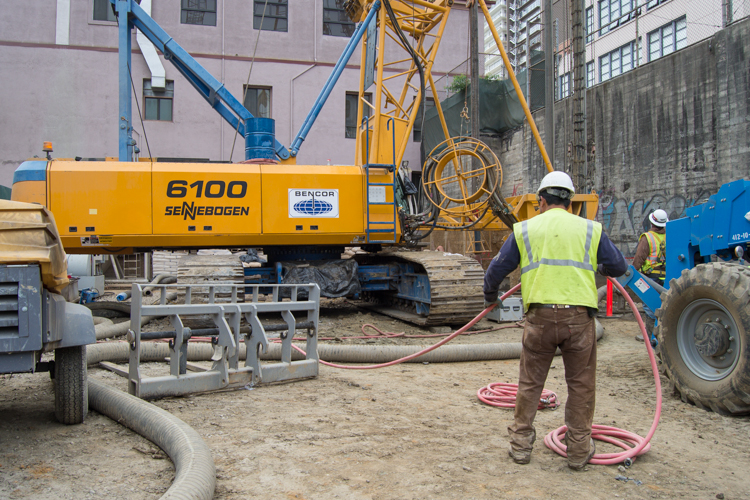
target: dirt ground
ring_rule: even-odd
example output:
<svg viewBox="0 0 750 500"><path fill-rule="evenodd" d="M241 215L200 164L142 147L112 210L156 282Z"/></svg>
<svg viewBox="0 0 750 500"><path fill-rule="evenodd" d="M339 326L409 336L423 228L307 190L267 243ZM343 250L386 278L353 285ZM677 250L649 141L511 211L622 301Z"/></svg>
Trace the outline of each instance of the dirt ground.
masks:
<svg viewBox="0 0 750 500"><path fill-rule="evenodd" d="M486 406L477 400L476 390L492 382L517 382L518 360L445 364L408 363L377 370L350 371L322 366L317 379L160 400L153 403L181 418L200 434L212 450L217 472L216 499L436 499L545 498L568 499L655 498L678 499L749 498L745 474L750 468L750 419L725 417L698 409L672 397L663 378L663 414L650 451L628 469L590 464L584 472L569 471L565 460L543 446L542 436L563 424L563 409L539 411L536 422L538 439L530 465L515 465L507 455L507 430L513 411ZM0 498L70 499L101 498L138 499L158 497L168 489L175 473L171 461L151 443L99 413L91 412L83 425L65 426L54 421L53 386L47 374L3 376L0 385ZM638 324L625 318L601 319L606 332L598 344L598 393L595 423L616 426L645 436L653 420L655 403L654 383L643 343L634 341ZM321 309L320 337L360 335L360 325L371 322L383 330L421 335L429 332L383 316L362 312L344 300L329 302ZM456 338L456 343L520 342L520 327ZM562 361L556 357L546 387L567 400ZM125 380L111 373L91 366L89 376L125 390ZM430 344L438 339L343 340L345 343ZM617 451L613 446L599 442L598 451ZM480 326L499 326L486 320Z"/></svg>

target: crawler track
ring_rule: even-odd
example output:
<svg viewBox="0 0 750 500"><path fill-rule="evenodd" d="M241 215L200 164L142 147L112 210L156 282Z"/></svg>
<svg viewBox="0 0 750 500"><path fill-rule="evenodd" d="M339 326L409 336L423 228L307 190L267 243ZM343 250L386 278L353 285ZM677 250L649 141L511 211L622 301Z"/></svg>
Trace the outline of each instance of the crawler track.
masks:
<svg viewBox="0 0 750 500"><path fill-rule="evenodd" d="M375 311L423 326L464 324L483 310L483 284L484 270L476 260L461 255L430 251L420 252L397 251L382 254L371 257L368 262L383 264L389 262L411 262L422 268L416 272L425 273L429 279L430 293L430 308L429 315L417 314L413 303L408 300L400 298L394 293L371 294L370 298L375 302L368 307Z"/></svg>

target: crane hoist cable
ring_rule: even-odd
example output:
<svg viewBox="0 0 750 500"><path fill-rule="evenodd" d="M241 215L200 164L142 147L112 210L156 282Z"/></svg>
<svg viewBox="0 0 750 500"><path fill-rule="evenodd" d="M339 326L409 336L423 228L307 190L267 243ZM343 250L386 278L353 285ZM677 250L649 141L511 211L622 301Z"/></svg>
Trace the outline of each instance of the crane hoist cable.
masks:
<svg viewBox="0 0 750 500"><path fill-rule="evenodd" d="M143 115L142 115L140 106L138 102L137 93L135 89L131 71L129 63L128 66L128 73L130 78L131 84L133 90L133 94L142 128L149 156L149 158L153 158L152 157L145 127L143 120Z"/></svg>
<svg viewBox="0 0 750 500"><path fill-rule="evenodd" d="M420 81L420 101L419 106L423 108L422 119L422 126L424 123L424 105L426 101L426 92L424 68L417 53L414 50L401 29L398 19L393 11L389 0L383 0L383 4L390 19L393 26L394 31L401 41L404 47L412 58L419 73Z"/></svg>
<svg viewBox="0 0 750 500"><path fill-rule="evenodd" d="M249 83L256 55L260 34L263 29L264 20L267 7L268 3L268 0L265 0L263 12L260 24L256 38L256 40L250 67L247 78L246 83L244 86L243 95L243 107L245 104L246 96L248 91ZM229 161L232 162L233 153L239 129L236 128L230 153L230 157Z"/></svg>

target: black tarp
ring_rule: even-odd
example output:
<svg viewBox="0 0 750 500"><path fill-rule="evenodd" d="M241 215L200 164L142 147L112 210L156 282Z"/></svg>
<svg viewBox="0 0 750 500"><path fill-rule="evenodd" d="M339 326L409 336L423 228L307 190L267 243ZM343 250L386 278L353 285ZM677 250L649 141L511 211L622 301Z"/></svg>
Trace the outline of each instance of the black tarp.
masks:
<svg viewBox="0 0 750 500"><path fill-rule="evenodd" d="M282 284L302 284L317 283L321 291L321 296L332 298L348 296L360 293L361 289L358 277L358 266L356 261L351 260L332 260L301 262L281 262L282 268ZM283 299L291 296L291 288L281 287L280 294ZM307 299L307 292L299 289L297 298L302 301Z"/></svg>

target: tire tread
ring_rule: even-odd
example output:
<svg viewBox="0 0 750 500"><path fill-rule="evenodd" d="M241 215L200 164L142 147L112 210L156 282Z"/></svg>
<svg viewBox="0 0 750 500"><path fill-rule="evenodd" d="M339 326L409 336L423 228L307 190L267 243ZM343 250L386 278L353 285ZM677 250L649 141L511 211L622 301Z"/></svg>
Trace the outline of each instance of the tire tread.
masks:
<svg viewBox="0 0 750 500"><path fill-rule="evenodd" d="M69 425L82 423L88 411L88 397L86 351L86 346L75 346L55 350L55 375L54 379L55 397L55 416L60 423Z"/></svg>

